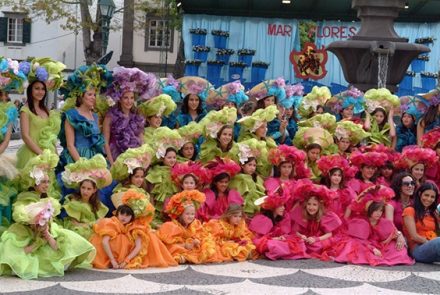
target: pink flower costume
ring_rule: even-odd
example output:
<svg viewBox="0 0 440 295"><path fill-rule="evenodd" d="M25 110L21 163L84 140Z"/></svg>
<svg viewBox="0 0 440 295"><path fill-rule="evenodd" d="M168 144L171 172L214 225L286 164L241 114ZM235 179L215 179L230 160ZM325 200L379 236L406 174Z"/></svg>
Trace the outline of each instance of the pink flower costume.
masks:
<svg viewBox="0 0 440 295"><path fill-rule="evenodd" d="M306 248L303 242L292 230L292 221L290 215L286 211L281 220L275 221L262 213L255 216L251 221L248 228L253 232L255 236L253 240L258 252L271 260L284 259L299 259L311 257L306 252ZM284 194L284 197L281 197L277 194L262 198L258 200L265 199L261 207L267 210L268 214L278 208L282 206L288 201L289 197L285 197L289 194Z"/></svg>
<svg viewBox="0 0 440 295"><path fill-rule="evenodd" d="M424 148L429 148L435 151L436 150L436 146L439 144L440 140L440 128L436 128L427 133L425 133L422 137L421 141ZM437 162L431 163L431 166L426 169L426 177L430 180L434 182L439 188L440 186L440 161L435 161Z"/></svg>
<svg viewBox="0 0 440 295"><path fill-rule="evenodd" d="M397 251L396 240L398 231L392 221L381 217L375 225L371 224L366 214L369 205L374 201L383 201L388 202L394 193L390 188L384 187L376 187L360 194L351 206L353 211L358 213L356 217L351 218L348 222L348 226L346 231L340 238L334 248L334 261L339 262L358 264L368 264L373 266L380 265L386 265L390 266L400 264L412 265L415 262L408 255L406 246ZM374 249L378 249L381 254L380 256L373 253Z"/></svg>

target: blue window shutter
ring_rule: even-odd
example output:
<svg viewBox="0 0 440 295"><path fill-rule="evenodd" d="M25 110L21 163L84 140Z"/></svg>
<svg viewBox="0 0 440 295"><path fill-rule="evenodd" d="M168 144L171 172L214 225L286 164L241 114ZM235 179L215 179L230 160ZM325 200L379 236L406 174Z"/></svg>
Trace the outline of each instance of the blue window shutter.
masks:
<svg viewBox="0 0 440 295"><path fill-rule="evenodd" d="M0 17L0 42L7 42L7 34L8 18L6 17Z"/></svg>
<svg viewBox="0 0 440 295"><path fill-rule="evenodd" d="M31 43L31 22L25 19L23 21L23 43Z"/></svg>

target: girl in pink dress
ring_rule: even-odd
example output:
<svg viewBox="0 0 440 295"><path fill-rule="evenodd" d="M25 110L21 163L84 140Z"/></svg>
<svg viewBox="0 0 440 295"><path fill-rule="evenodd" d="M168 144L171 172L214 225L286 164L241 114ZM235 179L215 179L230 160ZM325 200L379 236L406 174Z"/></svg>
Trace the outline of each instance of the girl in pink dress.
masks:
<svg viewBox="0 0 440 295"><path fill-rule="evenodd" d="M292 193L298 201L298 202L291 212L291 217L293 221L292 231L301 239L307 250L307 254L314 258L325 260L330 260L329 252L334 245L333 232L335 232L342 223L340 219L334 212L327 210L329 203L335 197L335 193L324 186L315 184L306 178L298 181Z"/></svg>
<svg viewBox="0 0 440 295"><path fill-rule="evenodd" d="M401 232L397 230L392 221L383 217L385 203L390 200L394 193L391 189L381 186L376 186L368 189L359 195L351 206L353 211L359 212L359 215L351 219L348 223L348 228L345 234L335 246L335 261L356 264L368 264L373 266L380 265L386 265L390 266L400 264L412 265L414 262L408 255L405 245L405 240Z"/></svg>
<svg viewBox="0 0 440 295"><path fill-rule="evenodd" d="M211 171L212 179L211 188L203 190L206 196L206 200L197 211L197 218L205 222L209 221L211 219L218 219L225 213L230 204L234 204L243 205L244 201L240 194L236 191L232 189L229 189L229 183L232 177L234 177L241 169L239 165L233 161L226 158L225 159L217 158L217 159L208 163L206 167Z"/></svg>
<svg viewBox="0 0 440 295"><path fill-rule="evenodd" d="M356 196L355 192L351 188L346 186L347 180L353 177L356 172L356 168L350 167L348 162L342 155L336 154L338 155L323 156L317 161L318 167L322 174L321 183L331 190L336 192L334 199L330 200L328 209L334 212L342 219L349 204L353 201Z"/></svg>
<svg viewBox="0 0 440 295"><path fill-rule="evenodd" d="M307 178L310 177L311 173L305 162L306 158L305 152L296 148L296 147L284 145L281 145L276 148L270 150L268 158L270 163L274 166L274 176L267 179L264 183L268 195L279 193L280 195L285 191L290 192L295 184L297 179ZM289 199L286 208L289 212L293 205L293 199Z"/></svg>
<svg viewBox="0 0 440 295"><path fill-rule="evenodd" d="M261 212L250 221L249 228L255 235L253 241L257 248L258 252L270 260L285 259L298 259L311 257L306 252L306 247L304 243L292 230L292 222L290 214L288 214L285 208L285 203L290 199L290 193L286 192L282 194L278 193L263 197L257 200L256 203L261 205Z"/></svg>

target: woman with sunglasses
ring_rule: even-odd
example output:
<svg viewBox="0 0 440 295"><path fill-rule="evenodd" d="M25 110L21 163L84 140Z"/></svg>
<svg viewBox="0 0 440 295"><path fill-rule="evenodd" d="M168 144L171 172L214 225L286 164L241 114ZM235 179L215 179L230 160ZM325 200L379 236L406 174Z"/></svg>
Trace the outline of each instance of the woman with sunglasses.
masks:
<svg viewBox="0 0 440 295"><path fill-rule="evenodd" d="M427 263L440 262L440 239L437 234L439 230L439 220L435 213L438 201L438 188L433 182L426 182L418 188L414 195L414 205L404 209L403 214L403 230L408 242L411 254L417 262Z"/></svg>
<svg viewBox="0 0 440 295"><path fill-rule="evenodd" d="M386 210L392 210L387 216L391 218L395 225L398 230L401 231L403 226L403 221L402 216L403 210L409 206L413 206L413 196L415 189L416 182L414 177L410 173L406 172L403 172L398 174L393 178L391 186L395 193L395 197L388 203L392 206L387 206Z"/></svg>

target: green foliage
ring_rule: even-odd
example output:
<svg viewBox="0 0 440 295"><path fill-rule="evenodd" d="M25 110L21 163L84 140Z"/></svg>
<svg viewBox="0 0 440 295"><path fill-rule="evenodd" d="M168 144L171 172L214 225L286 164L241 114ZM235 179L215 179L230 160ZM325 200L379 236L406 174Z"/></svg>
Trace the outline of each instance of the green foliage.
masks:
<svg viewBox="0 0 440 295"><path fill-rule="evenodd" d="M304 44L308 42L313 43L315 42L315 38L316 34L314 33L316 30L317 26L316 22L310 21L300 21L299 26L300 43L301 49L303 48Z"/></svg>

